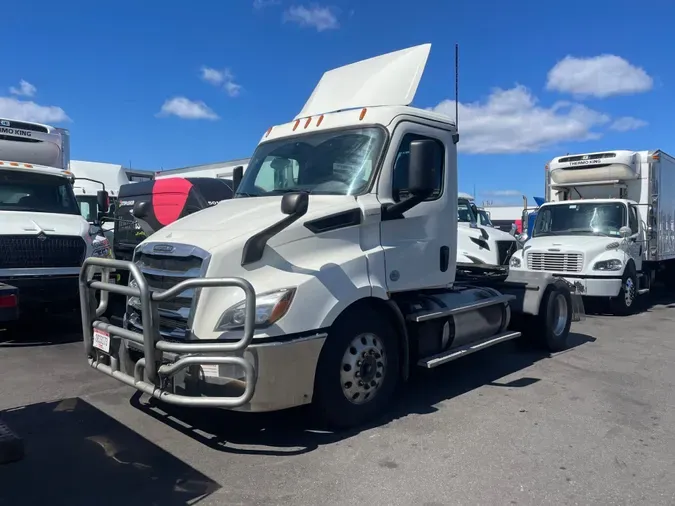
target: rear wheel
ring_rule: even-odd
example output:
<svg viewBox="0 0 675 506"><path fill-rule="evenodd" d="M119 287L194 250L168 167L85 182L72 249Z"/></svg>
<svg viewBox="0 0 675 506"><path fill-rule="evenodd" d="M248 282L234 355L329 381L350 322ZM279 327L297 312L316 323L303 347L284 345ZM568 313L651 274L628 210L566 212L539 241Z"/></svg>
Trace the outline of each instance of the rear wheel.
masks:
<svg viewBox="0 0 675 506"><path fill-rule="evenodd" d="M342 315L330 330L319 359L315 381L314 400L314 407L325 423L332 427L343 429L358 426L375 418L384 412L391 402L400 378L400 352L396 330L381 313L369 308L359 308Z"/></svg>

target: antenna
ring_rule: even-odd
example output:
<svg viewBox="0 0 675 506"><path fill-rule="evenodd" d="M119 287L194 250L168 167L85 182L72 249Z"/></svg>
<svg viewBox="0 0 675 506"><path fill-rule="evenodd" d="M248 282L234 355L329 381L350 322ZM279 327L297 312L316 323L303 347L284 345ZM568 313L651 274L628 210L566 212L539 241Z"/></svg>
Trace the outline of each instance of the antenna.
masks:
<svg viewBox="0 0 675 506"><path fill-rule="evenodd" d="M458 113L459 81L458 77L459 71L459 48L458 43L455 43L455 124L457 132L453 136L453 141L456 145L459 140L458 117Z"/></svg>

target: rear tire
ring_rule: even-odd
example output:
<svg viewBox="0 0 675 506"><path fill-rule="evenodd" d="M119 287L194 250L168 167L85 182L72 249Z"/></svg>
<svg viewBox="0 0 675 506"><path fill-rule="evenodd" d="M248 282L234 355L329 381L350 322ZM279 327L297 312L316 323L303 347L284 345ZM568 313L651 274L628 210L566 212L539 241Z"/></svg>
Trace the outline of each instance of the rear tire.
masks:
<svg viewBox="0 0 675 506"><path fill-rule="evenodd" d="M373 420L384 412L391 402L401 377L399 340L396 329L382 313L367 307L360 307L348 311L339 317L330 330L319 359L316 373L313 404L315 409L326 425L338 429L352 428Z"/></svg>

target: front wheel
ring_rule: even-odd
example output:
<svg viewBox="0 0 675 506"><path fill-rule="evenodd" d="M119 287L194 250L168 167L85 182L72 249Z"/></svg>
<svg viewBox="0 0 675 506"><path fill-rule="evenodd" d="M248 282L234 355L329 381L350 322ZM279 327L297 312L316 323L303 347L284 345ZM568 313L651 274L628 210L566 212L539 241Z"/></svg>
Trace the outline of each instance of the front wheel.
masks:
<svg viewBox="0 0 675 506"><path fill-rule="evenodd" d="M621 316L627 316L632 314L635 312L638 292L638 285L637 276L634 270L629 267L625 271L622 279L621 288L618 295L611 299L611 312L616 315Z"/></svg>
<svg viewBox="0 0 675 506"><path fill-rule="evenodd" d="M396 330L383 314L371 309L359 308L342 315L331 328L320 356L316 374L313 406L327 425L340 429L344 429L361 425L373 419L385 411L392 399L400 379L400 352Z"/></svg>

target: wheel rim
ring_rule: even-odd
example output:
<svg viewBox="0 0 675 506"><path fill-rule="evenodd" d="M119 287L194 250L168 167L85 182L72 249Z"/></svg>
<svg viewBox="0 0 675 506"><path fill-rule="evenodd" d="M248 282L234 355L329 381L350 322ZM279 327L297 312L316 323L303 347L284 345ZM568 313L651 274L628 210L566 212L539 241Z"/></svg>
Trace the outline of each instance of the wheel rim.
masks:
<svg viewBox="0 0 675 506"><path fill-rule="evenodd" d="M568 304L566 298L561 294L557 294L554 304L553 315L553 324L552 329L553 333L556 337L560 337L564 332L567 324L568 316Z"/></svg>
<svg viewBox="0 0 675 506"><path fill-rule="evenodd" d="M631 306L634 300L635 296L635 285L632 278L628 278L625 283L624 292L625 303L627 307Z"/></svg>
<svg viewBox="0 0 675 506"><path fill-rule="evenodd" d="M371 401L377 394L385 377L387 362L384 345L381 339L373 334L367 333L356 336L345 351L341 363L340 378L343 393L348 400L355 404L363 404Z"/></svg>

